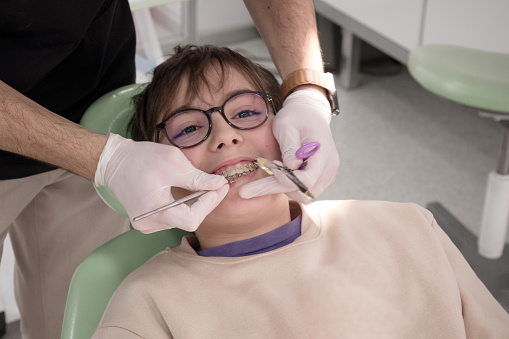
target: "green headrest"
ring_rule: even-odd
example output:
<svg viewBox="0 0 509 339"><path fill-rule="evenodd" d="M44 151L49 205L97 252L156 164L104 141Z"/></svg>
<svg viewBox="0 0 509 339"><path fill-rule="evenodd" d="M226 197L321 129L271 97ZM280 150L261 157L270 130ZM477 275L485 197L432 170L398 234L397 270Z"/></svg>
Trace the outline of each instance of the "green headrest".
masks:
<svg viewBox="0 0 509 339"><path fill-rule="evenodd" d="M80 122L80 125L100 134L108 135L112 133L118 134L129 139L130 135L128 129L128 125L134 113L134 109L132 101L133 96L141 92L147 84L132 84L114 90L104 95L98 99L87 109ZM106 187L102 186L96 188L103 200L112 208L121 214L127 217L127 213L111 190Z"/></svg>

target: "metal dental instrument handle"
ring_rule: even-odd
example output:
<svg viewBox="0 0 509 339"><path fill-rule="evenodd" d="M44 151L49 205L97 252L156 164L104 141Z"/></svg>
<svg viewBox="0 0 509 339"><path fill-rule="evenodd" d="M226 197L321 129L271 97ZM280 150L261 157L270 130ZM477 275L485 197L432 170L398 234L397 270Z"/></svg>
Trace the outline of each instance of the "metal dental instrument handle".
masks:
<svg viewBox="0 0 509 339"><path fill-rule="evenodd" d="M135 222L143 219L159 212L179 205L193 199L200 197L206 193L210 192L206 190L203 191L199 191L177 200L171 203L158 208L133 218L133 222Z"/></svg>
<svg viewBox="0 0 509 339"><path fill-rule="evenodd" d="M293 173L289 168L283 165L279 165L271 161L261 157L259 157L254 159L255 164L266 172L270 175L273 175L273 168L281 171L296 185L298 189L298 193L300 194L311 202L312 202L316 199L309 190Z"/></svg>

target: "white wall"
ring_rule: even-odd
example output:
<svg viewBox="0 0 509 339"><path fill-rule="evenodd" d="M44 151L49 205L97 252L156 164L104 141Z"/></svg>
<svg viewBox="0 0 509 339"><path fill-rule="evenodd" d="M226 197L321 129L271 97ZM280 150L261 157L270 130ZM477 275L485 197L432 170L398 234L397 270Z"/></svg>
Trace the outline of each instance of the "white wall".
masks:
<svg viewBox="0 0 509 339"><path fill-rule="evenodd" d="M329 17L331 21L336 14L336 23L349 29L355 34L364 39L363 35L371 37L371 42L376 46L376 39L371 32L398 45L408 52L421 45L438 43L456 45L502 53L509 53L509 0L322 0L317 2L335 10ZM384 44L382 40L377 42L381 43L377 47L390 54L392 50L385 50L381 48ZM322 13L326 18L328 13ZM397 49L393 53L400 53Z"/></svg>
<svg viewBox="0 0 509 339"><path fill-rule="evenodd" d="M419 34L421 27L423 4L423 0L321 0L325 3L334 8L338 8L343 13L361 23L367 27L388 39L392 40L408 50L411 50L419 45Z"/></svg>
<svg viewBox="0 0 509 339"><path fill-rule="evenodd" d="M424 28L422 44L437 43L452 44L489 51L503 53L509 53L509 1L505 0L428 0Z"/></svg>

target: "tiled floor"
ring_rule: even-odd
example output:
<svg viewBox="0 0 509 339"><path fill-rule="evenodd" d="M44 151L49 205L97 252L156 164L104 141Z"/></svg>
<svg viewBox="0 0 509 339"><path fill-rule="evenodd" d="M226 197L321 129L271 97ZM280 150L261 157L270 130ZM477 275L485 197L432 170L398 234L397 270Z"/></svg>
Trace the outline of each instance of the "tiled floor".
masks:
<svg viewBox="0 0 509 339"><path fill-rule="evenodd" d="M499 287L509 287L509 273L500 279L496 278L502 269L509 269L509 250L507 245L504 257L496 262L478 257L475 248L475 237L480 221L487 176L496 164L500 127L493 121L479 117L474 109L459 105L433 95L421 88L403 68L398 74L391 76L362 75L361 87L348 91L338 89L342 114L332 120L331 126L342 161L335 183L321 195L319 199L373 199L414 202L424 206L437 201L442 205L432 204L430 207L442 226L462 251L467 259L487 285L498 289L497 296L509 308L509 292ZM245 50L248 55L273 68L261 40L257 40L242 44L235 44L230 47ZM442 211L444 205L461 223L453 220ZM10 338L19 338L14 329L9 326Z"/></svg>

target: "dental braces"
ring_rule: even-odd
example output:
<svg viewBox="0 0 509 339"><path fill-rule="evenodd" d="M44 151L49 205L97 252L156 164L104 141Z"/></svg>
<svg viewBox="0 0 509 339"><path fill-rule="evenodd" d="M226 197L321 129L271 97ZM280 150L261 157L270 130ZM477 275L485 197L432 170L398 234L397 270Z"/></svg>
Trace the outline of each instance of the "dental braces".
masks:
<svg viewBox="0 0 509 339"><path fill-rule="evenodd" d="M245 171L241 173L236 173L232 175L228 175L228 171L222 171L221 174L225 177L229 184L231 184L240 180L241 178L242 177L251 173L258 168L257 164L256 163L252 163L242 167L247 168L248 171Z"/></svg>
<svg viewBox="0 0 509 339"><path fill-rule="evenodd" d="M252 163L253 167L249 172L236 173L233 175L226 176L225 174L228 174L226 170L220 173L225 177L229 184L231 184L238 181L244 176L253 173L257 168L258 170L258 166L256 163Z"/></svg>

